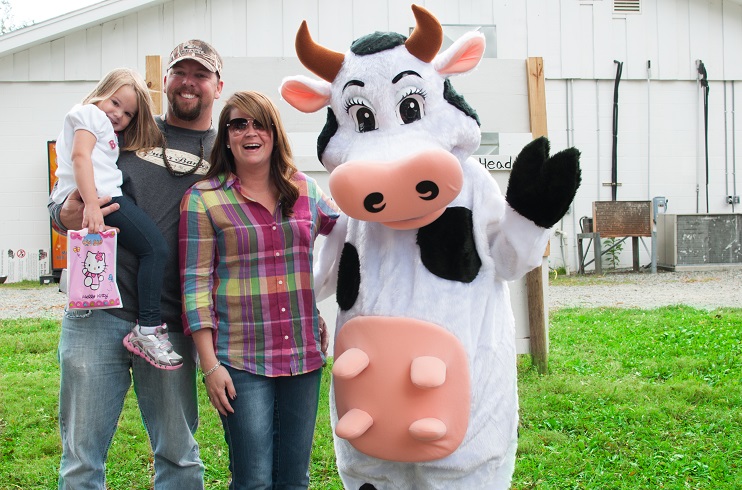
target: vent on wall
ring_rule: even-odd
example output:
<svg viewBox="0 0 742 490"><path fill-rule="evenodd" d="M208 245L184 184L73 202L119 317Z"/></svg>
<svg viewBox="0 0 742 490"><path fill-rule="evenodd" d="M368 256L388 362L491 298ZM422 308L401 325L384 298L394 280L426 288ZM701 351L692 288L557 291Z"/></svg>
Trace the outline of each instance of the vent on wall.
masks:
<svg viewBox="0 0 742 490"><path fill-rule="evenodd" d="M614 0L614 13L641 13L641 0Z"/></svg>

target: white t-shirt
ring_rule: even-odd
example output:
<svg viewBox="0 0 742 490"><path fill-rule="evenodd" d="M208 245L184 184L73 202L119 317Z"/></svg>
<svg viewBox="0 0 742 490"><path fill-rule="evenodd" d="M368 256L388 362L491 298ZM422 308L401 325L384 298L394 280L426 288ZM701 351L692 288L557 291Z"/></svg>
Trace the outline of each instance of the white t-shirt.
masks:
<svg viewBox="0 0 742 490"><path fill-rule="evenodd" d="M119 154L118 138L108 117L95 104L76 104L67 114L64 119L63 128L56 142L57 164L56 176L58 183L51 196L52 200L57 203L62 203L73 190L77 188L74 178L71 155L74 135L77 130L85 130L96 136L96 142L92 154L92 159L96 189L99 197L106 196L116 197L123 195L120 187L123 181L122 174L116 165Z"/></svg>

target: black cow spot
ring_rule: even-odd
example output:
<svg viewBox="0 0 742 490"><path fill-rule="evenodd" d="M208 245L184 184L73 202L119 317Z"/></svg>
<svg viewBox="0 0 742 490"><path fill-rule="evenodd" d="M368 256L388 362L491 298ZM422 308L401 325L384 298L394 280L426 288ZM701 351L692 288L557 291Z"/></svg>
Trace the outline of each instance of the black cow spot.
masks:
<svg viewBox="0 0 742 490"><path fill-rule="evenodd" d="M357 249L351 243L345 243L340 259L339 265L336 298L339 307L344 311L351 309L356 301L359 293L361 276L360 275L360 261Z"/></svg>
<svg viewBox="0 0 742 490"><path fill-rule="evenodd" d="M317 141L317 155L319 160L324 164L322 161L322 157L330 140L334 136L338 129L338 123L333 111L328 106L326 124L321 131Z"/></svg>
<svg viewBox="0 0 742 490"><path fill-rule="evenodd" d="M481 123L477 113L465 100L463 96L457 93L453 87L449 79L446 79L444 83L444 99L449 103L466 114L468 116L474 119L479 127Z"/></svg>
<svg viewBox="0 0 742 490"><path fill-rule="evenodd" d="M358 489L361 490L376 490L376 487L373 485L369 483L365 483Z"/></svg>
<svg viewBox="0 0 742 490"><path fill-rule="evenodd" d="M476 249L473 233L473 222L471 210L463 207L453 207L447 209L436 221L418 230L417 241L420 248L422 264L433 274L444 279L468 283L472 282L476 277L481 267L482 263Z"/></svg>

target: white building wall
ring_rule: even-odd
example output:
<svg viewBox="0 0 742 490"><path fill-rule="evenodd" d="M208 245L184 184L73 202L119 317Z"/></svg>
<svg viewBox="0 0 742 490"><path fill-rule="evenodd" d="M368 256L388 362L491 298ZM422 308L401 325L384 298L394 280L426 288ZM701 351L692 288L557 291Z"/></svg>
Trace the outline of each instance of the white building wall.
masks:
<svg viewBox="0 0 742 490"><path fill-rule="evenodd" d="M641 14L614 14L611 0L428 0L416 2L431 10L445 24L496 25L498 58L522 60L531 55L544 57L549 135L555 151L572 144L582 151L583 183L571 211L557 228L564 233L553 240L550 266L576 268L576 234L581 216L591 215L592 201L611 199L609 183L611 171L613 91L617 60L624 62L619 94L618 167L618 200L643 200L662 195L669 198L669 212L705 211L706 194L702 102L696 72L696 60L704 60L711 81L709 116L709 212L732 212L724 198L741 180L731 175L742 148L739 123L732 133L732 86L738 89L742 74L739 52L742 41L742 0L643 0ZM46 141L56 139L64 113L87 92L103 74L115 66L130 66L144 73L146 55L161 55L164 63L171 47L186 38L203 38L215 44L225 58L225 97L237 89L259 89L278 99L277 87L282 76L307 72L295 59L294 38L299 23L306 18L313 36L324 46L345 52L353 39L379 29L407 33L414 20L407 0L373 2L350 0L116 0L69 18L51 21L0 38L0 173L3 177L0 189L0 276L11 268L16 280L36 277L46 266L22 267L10 264L7 251L49 251L49 222L45 207L48 190ZM314 152L315 136L324 123L324 114L303 115L280 102L302 170L323 174ZM502 83L492 81L485 68L465 79L453 80L454 86L493 100ZM516 153L527 139L521 132L501 135L502 154ZM83 24L78 28L41 36L76 19ZM497 108L474 105L486 123ZM36 31L40 39L19 46L15 39L33 39ZM649 254L642 248L641 264L649 263ZM629 245L621 262L630 265ZM106 13L103 19L94 18L98 11ZM110 12L119 3L122 13Z"/></svg>

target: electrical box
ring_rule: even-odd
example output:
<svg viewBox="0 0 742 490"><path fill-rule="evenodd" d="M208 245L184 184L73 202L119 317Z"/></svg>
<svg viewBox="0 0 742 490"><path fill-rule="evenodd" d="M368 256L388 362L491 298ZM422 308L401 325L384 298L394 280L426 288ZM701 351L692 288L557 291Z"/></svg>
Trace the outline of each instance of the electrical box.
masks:
<svg viewBox="0 0 742 490"><path fill-rule="evenodd" d="M656 215L657 225L657 263L658 267L675 271L688 270L718 269L732 267L742 267L742 214L663 214Z"/></svg>
<svg viewBox="0 0 742 490"><path fill-rule="evenodd" d="M650 237L652 233L652 201L594 201L593 206L593 217L592 221L593 231L599 233L601 238L620 237Z"/></svg>

